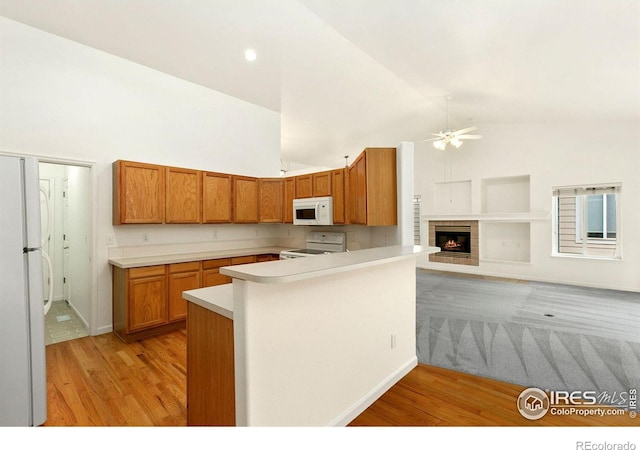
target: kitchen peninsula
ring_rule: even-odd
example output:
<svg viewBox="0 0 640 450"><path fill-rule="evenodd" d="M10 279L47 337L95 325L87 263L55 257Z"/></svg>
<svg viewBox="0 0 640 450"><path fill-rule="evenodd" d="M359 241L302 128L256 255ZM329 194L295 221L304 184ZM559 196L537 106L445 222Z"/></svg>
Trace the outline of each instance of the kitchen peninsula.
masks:
<svg viewBox="0 0 640 450"><path fill-rule="evenodd" d="M416 365L415 320L416 297L415 260L417 256L439 251L437 247L391 246L303 258L220 268L220 273L233 277L233 284L185 291L182 296L188 301L187 397L189 425L285 426L345 426Z"/></svg>

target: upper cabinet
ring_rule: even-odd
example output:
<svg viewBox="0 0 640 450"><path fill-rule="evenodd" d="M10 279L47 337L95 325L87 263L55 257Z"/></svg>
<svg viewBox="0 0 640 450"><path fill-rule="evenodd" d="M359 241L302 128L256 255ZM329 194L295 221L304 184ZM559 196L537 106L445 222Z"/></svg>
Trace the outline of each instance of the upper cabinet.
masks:
<svg viewBox="0 0 640 450"><path fill-rule="evenodd" d="M283 193L283 179L277 178L263 178L259 180L259 223L283 223L283 202L284 198Z"/></svg>
<svg viewBox="0 0 640 450"><path fill-rule="evenodd" d="M258 223L259 215L259 210L258 203L259 199L258 192L259 194L258 178L239 176L233 176L233 195L234 223Z"/></svg>
<svg viewBox="0 0 640 450"><path fill-rule="evenodd" d="M326 172L312 173L313 197L317 197L332 196L332 180L331 171L324 171Z"/></svg>
<svg viewBox="0 0 640 450"><path fill-rule="evenodd" d="M165 167L156 165L121 160L113 163L113 221L114 225L144 223L163 223L165 219Z"/></svg>
<svg viewBox="0 0 640 450"><path fill-rule="evenodd" d="M343 224L347 223L346 210L346 204L347 182L346 169L336 169L336 170L331 171L332 197L333 197L333 220L334 224Z"/></svg>
<svg viewBox="0 0 640 450"><path fill-rule="evenodd" d="M203 223L231 223L233 219L233 175L210 172L204 172L202 175L203 197L202 207L203 209Z"/></svg>
<svg viewBox="0 0 640 450"><path fill-rule="evenodd" d="M295 197L295 178L292 177L283 179L283 188L284 192L283 197L283 222L289 224L293 223L293 200Z"/></svg>
<svg viewBox="0 0 640 450"><path fill-rule="evenodd" d="M196 170L166 167L166 200L165 219L166 223L201 223L202 195L202 179L201 172Z"/></svg>
<svg viewBox="0 0 640 450"><path fill-rule="evenodd" d="M356 224L374 226L397 225L396 148L366 148L349 167L284 178L258 178L120 160L113 163L113 221L115 225L132 224L174 223L178 224L203 223L211 224L222 223L293 223L293 200L298 198L333 196L334 224Z"/></svg>
<svg viewBox="0 0 640 450"><path fill-rule="evenodd" d="M313 178L312 174L308 174L304 175L300 175L295 177L295 199L313 197Z"/></svg>
<svg viewBox="0 0 640 450"><path fill-rule="evenodd" d="M348 194L349 202L349 223L373 226L382 226L397 225L397 191L396 168L396 148L366 148L349 168Z"/></svg>

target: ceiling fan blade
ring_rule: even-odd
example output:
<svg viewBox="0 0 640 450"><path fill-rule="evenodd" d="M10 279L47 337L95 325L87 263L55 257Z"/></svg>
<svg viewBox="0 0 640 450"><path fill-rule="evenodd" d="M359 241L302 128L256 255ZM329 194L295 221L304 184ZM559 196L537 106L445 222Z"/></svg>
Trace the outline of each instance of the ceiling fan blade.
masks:
<svg viewBox="0 0 640 450"><path fill-rule="evenodd" d="M416 141L417 143L424 142L440 140L442 139L438 137L439 138L433 138L417 141Z"/></svg>
<svg viewBox="0 0 640 450"><path fill-rule="evenodd" d="M457 137L459 138L457 139L479 139L483 137L480 135L462 135Z"/></svg>
<svg viewBox="0 0 640 450"><path fill-rule="evenodd" d="M471 127L470 127L459 130L452 132L452 134L458 136L464 133L466 133L472 131L477 130L477 127L473 126Z"/></svg>

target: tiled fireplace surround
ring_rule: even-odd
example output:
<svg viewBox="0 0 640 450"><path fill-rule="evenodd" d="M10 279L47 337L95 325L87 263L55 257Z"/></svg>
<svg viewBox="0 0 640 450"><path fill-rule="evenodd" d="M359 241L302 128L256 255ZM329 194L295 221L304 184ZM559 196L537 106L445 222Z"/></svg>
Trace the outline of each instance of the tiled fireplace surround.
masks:
<svg viewBox="0 0 640 450"><path fill-rule="evenodd" d="M471 244L471 250L470 255L449 255L443 256L439 253L429 255L429 261L433 262L479 266L479 232L478 221L462 221L455 220L451 221L429 221L429 246L435 246L435 234L436 226L470 226Z"/></svg>

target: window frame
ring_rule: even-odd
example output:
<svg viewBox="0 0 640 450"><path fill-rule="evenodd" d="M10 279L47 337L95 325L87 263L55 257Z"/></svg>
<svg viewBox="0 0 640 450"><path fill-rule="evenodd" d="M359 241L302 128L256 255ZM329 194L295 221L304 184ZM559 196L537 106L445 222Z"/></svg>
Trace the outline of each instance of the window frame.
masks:
<svg viewBox="0 0 640 450"><path fill-rule="evenodd" d="M617 261L622 260L622 183L609 183L607 184L599 184L552 187L552 256L556 257L606 260ZM589 237L585 240L583 236L587 234L586 225L583 215L586 209L587 195L604 195L611 194L615 195L616 238L596 237ZM560 215L559 210L560 206L559 197L576 197L576 228L578 227L578 198L582 201L580 213L580 227L581 233L580 240L576 229L576 243L582 245L582 253L560 252ZM589 244L606 245L616 246L613 256L588 254ZM606 230L606 209L603 208L603 237Z"/></svg>

